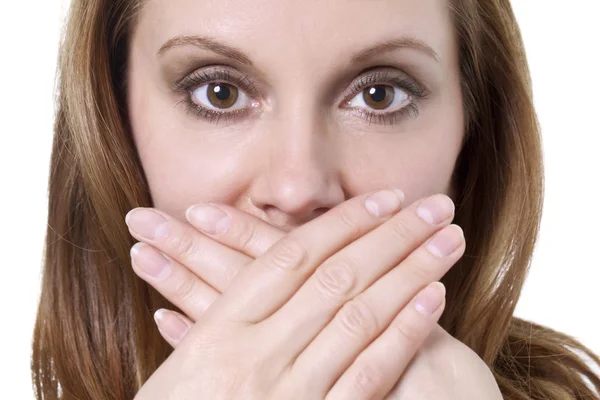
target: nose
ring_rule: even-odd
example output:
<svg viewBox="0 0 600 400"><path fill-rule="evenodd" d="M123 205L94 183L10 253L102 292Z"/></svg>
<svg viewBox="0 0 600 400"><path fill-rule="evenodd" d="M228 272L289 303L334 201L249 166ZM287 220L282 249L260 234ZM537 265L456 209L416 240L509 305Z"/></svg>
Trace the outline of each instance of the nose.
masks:
<svg viewBox="0 0 600 400"><path fill-rule="evenodd" d="M325 134L325 127L316 118L308 118L305 112L303 117L282 119L275 129L270 129L265 136L268 159L263 165L261 184L256 185L252 198L253 204L258 207L277 225L293 225L302 224L315 218L344 200L345 195L340 180L338 156L334 138Z"/></svg>

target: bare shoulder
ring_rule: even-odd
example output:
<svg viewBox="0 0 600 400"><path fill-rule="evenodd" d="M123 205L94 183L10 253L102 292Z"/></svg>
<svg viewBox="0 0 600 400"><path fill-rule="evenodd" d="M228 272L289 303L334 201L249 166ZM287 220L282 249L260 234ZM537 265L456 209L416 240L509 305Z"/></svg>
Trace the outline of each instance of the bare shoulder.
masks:
<svg viewBox="0 0 600 400"><path fill-rule="evenodd" d="M409 367L390 393L387 399L400 400L419 399L434 400L464 400L477 399L502 400L502 396L492 372L478 355L468 347L448 334L445 330L438 326L429 336L413 360ZM403 382L411 382L411 385L403 385Z"/></svg>

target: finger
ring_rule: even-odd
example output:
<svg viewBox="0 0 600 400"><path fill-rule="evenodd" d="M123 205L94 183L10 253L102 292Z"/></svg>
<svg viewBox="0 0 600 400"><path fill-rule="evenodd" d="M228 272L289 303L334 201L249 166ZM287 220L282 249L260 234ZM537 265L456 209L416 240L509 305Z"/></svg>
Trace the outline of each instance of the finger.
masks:
<svg viewBox="0 0 600 400"><path fill-rule="evenodd" d="M311 364L320 351L325 351L329 345L336 346L332 341L349 346L346 358L338 358L340 364L331 365L332 368L345 368L343 362L348 362L374 337L361 337L362 342L352 335L350 324L359 322L370 326L370 332L362 332L361 336L378 334L377 329L387 325L394 315L421 289L430 282L439 280L462 255L462 250L457 248L465 243L459 226L447 227L454 215L454 206L449 196L437 194L422 201L418 201L405 208L391 219L326 260L288 302L265 322L266 330L278 332L279 345L286 343L285 349L291 352L289 356ZM441 239L447 240L453 251L447 257L437 257L428 250L427 241L434 235L442 235ZM433 224L421 218L423 207L427 208L438 216ZM338 315L341 321L332 320L344 304L348 309ZM317 338L317 348L311 351L306 347ZM362 301L345 304L359 295ZM329 379L329 375L323 374L316 379ZM439 230L450 229L449 233ZM356 328L366 330L365 326Z"/></svg>
<svg viewBox="0 0 600 400"><path fill-rule="evenodd" d="M417 351L436 325L445 307L445 287L439 282L434 282L422 290L413 300L410 305L403 309L391 323L389 327L359 355L352 364L335 383L325 398L327 400L333 400L355 398L383 398L393 387L407 367Z"/></svg>
<svg viewBox="0 0 600 400"><path fill-rule="evenodd" d="M298 228L279 241L240 273L227 292L220 299L221 303L219 307L214 308L214 318L253 323L262 320L270 315L289 299L322 262L351 242L355 240L385 221L401 207L404 196L400 190L389 190L360 195L341 204L326 213Z"/></svg>
<svg viewBox="0 0 600 400"><path fill-rule="evenodd" d="M189 319L177 312L165 309L159 309L154 313L154 318L161 335L171 346L175 348L186 334L193 324Z"/></svg>
<svg viewBox="0 0 600 400"><path fill-rule="evenodd" d="M332 384L350 365L355 359L391 322L420 290L433 280L440 279L451 266L460 258L464 251L464 245L460 245L450 256L440 258L429 251L427 242L413 252L399 267L392 270L343 307L328 324L296 359L294 368L305 372L303 376L310 380L312 387L324 390ZM457 225L452 225L439 232L434 238L448 235L460 243L463 239L462 231ZM324 354L336 354L336 358L324 364ZM315 363L323 365L318 374L311 372Z"/></svg>
<svg viewBox="0 0 600 400"><path fill-rule="evenodd" d="M382 331L405 306L416 293L427 285L430 273L434 280L440 279L444 274L462 255L464 246L459 247L452 255L439 259L427 251L424 244L408 257L401 267L392 270L351 301L345 304L330 322L296 359L294 368L305 373L298 376L306 376L313 388L323 390L331 385L348 367L353 361ZM437 235L445 235L449 231L459 231L453 233L459 241L462 237L462 231L455 225L451 225ZM323 357L328 354L336 354L335 359L325 363ZM312 366L316 363L323 366L317 375ZM413 272L422 269L432 272Z"/></svg>
<svg viewBox="0 0 600 400"><path fill-rule="evenodd" d="M278 241L285 236L284 232L260 219L233 207L225 205L203 204L190 206L186 212L186 217L191 225L229 248L236 250L247 255L253 259L257 258L263 254Z"/></svg>
<svg viewBox="0 0 600 400"><path fill-rule="evenodd" d="M242 266L249 264L254 259L248 256L219 243L203 234L189 224L180 221L159 210L147 208L137 208L127 213L126 222L133 237L145 243L149 244L179 263L185 266L197 276L221 293L225 291Z"/></svg>
<svg viewBox="0 0 600 400"><path fill-rule="evenodd" d="M138 242L131 249L131 261L134 272L152 286L168 300L192 318L197 321L207 308L213 304L220 295L216 290L204 282L183 265L163 254L159 251L146 243Z"/></svg>

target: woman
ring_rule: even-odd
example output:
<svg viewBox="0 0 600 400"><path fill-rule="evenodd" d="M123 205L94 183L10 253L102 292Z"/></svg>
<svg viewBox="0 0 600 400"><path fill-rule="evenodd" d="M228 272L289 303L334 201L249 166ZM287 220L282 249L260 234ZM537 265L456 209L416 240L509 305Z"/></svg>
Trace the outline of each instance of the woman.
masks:
<svg viewBox="0 0 600 400"><path fill-rule="evenodd" d="M39 398L88 399L223 398L484 398L534 399L598 399L584 378L600 391L600 380L577 352L583 352L599 365L600 360L575 340L512 316L535 244L542 207L543 173L539 133L531 98L529 74L520 36L508 1L473 0L348 2L274 1L251 2L74 0L61 53L59 102L51 171L49 215L42 295L35 331L32 368ZM273 275L273 260L294 260L291 242L306 250L291 273ZM223 210L231 219L206 231L204 223ZM188 206L210 202L219 206L200 218ZM157 312L158 332L151 315L162 307L182 313ZM272 351L289 357L267 358L266 347ZM401 189L378 194L383 187ZM235 316L245 324L231 325Z"/></svg>

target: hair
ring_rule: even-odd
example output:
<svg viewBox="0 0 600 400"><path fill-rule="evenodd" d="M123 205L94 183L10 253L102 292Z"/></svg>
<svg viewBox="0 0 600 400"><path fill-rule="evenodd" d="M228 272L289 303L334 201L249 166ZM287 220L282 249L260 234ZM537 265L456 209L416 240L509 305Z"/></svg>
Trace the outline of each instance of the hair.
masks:
<svg viewBox="0 0 600 400"><path fill-rule="evenodd" d="M140 0L72 0L60 53L57 74L57 105L49 180L48 224L45 241L41 295L34 332L31 367L37 399L131 399L172 350L157 331L152 312L162 307L180 311L134 273L130 266L129 249L135 242L124 224L124 215L134 207L153 207L149 187L132 137L127 114L126 72L130 36L142 6ZM512 316L528 271L540 224L544 183L540 131L533 104L530 76L521 36L509 0L449 0L458 44L465 119L465 137L452 180L457 191L455 222L463 228L468 247L465 254L442 280L447 289L447 307L439 323L449 333L475 351L491 369L505 399L599 399L600 380L589 364L600 365L600 359L575 339Z"/></svg>

